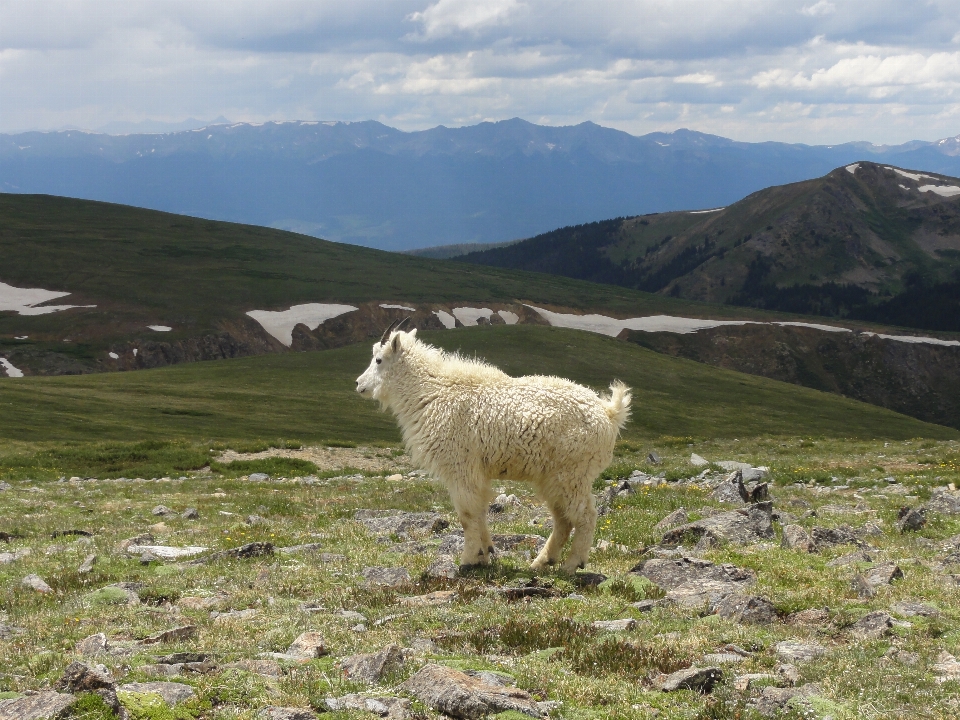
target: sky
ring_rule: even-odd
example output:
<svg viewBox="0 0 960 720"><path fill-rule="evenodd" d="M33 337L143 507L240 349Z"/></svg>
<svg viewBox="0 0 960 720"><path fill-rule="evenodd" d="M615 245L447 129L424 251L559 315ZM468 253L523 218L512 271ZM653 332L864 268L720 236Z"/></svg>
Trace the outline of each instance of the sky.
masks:
<svg viewBox="0 0 960 720"><path fill-rule="evenodd" d="M960 0L303 0L0 0L0 132L68 128L101 129L203 121L374 120L405 130L467 125L519 117L538 124L569 125L589 121L635 134L687 128L747 141L772 140L826 145L859 139L885 145L960 135Z"/></svg>

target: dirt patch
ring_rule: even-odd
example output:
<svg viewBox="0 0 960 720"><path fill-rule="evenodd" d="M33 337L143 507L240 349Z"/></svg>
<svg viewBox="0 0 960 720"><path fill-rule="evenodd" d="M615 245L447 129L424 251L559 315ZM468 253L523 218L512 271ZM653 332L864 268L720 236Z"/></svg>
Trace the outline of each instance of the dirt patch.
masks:
<svg viewBox="0 0 960 720"><path fill-rule="evenodd" d="M254 460L275 457L306 460L315 464L321 472L325 472L350 468L370 472L405 472L414 469L407 454L394 455L397 451L390 448L365 447L347 448L316 446L293 450L273 448L255 453L240 453L230 450L224 452L216 459L223 464L239 460Z"/></svg>

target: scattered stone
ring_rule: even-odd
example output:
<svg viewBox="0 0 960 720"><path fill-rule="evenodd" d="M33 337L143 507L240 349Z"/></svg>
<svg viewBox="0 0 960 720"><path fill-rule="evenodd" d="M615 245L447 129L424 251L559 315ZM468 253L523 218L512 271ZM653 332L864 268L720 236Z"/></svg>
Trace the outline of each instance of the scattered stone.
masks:
<svg viewBox="0 0 960 720"><path fill-rule="evenodd" d="M229 600L229 596L225 594L219 594L209 597L201 597L189 596L180 598L177 602L177 606L182 609L193 610L210 610L219 606L223 603Z"/></svg>
<svg viewBox="0 0 960 720"><path fill-rule="evenodd" d="M402 667L405 660L404 655L400 647L396 645L390 645L378 652L370 654L360 654L347 657L340 661L340 666L344 674L348 679L370 683L378 683L386 676L398 672Z"/></svg>
<svg viewBox="0 0 960 720"><path fill-rule="evenodd" d="M155 537L150 533L142 533L142 534L123 540L119 545L119 550L122 552L126 552L130 546L137 545L152 545L155 541Z"/></svg>
<svg viewBox="0 0 960 720"><path fill-rule="evenodd" d="M875 596L877 592L876 588L868 582L862 574L857 573L851 581L851 587L857 594L861 598L867 599Z"/></svg>
<svg viewBox="0 0 960 720"><path fill-rule="evenodd" d="M174 560L199 554L208 551L207 547L192 546L179 547L158 545L144 545L132 544L126 547L126 553L133 555L141 555L148 553L156 558L166 560Z"/></svg>
<svg viewBox="0 0 960 720"><path fill-rule="evenodd" d="M21 582L21 585L28 587L38 592L46 594L53 592L52 588L41 578L35 574L30 574L23 578Z"/></svg>
<svg viewBox="0 0 960 720"><path fill-rule="evenodd" d="M520 578L514 580L511 586L492 588L492 590L508 601L515 601L527 598L554 598L559 597L563 594L554 587L551 580L542 581L538 578Z"/></svg>
<svg viewBox="0 0 960 720"><path fill-rule="evenodd" d="M317 553L321 551L322 547L322 543L310 543L280 548L276 551L284 555L293 555L306 553L311 554Z"/></svg>
<svg viewBox="0 0 960 720"><path fill-rule="evenodd" d="M127 714L120 704L117 695L117 687L111 678L107 675L99 672L82 663L74 661L68 666L59 680L54 684L53 689L60 692L79 693L90 692L99 695L110 708L121 718L126 718Z"/></svg>
<svg viewBox="0 0 960 720"><path fill-rule="evenodd" d="M85 557L83 562L78 569L78 574L86 574L91 572L98 559L97 554L90 554Z"/></svg>
<svg viewBox="0 0 960 720"><path fill-rule="evenodd" d="M898 529L901 533L920 530L926 523L925 508L916 508L902 507L898 512L898 518L897 525Z"/></svg>
<svg viewBox="0 0 960 720"><path fill-rule="evenodd" d="M782 688L770 686L762 689L760 697L755 700L754 705L759 714L765 717L772 717L778 713L792 700L796 697L807 697L818 694L819 688L813 684L807 684L797 688Z"/></svg>
<svg viewBox="0 0 960 720"><path fill-rule="evenodd" d="M734 677L733 686L736 691L745 693L751 691L757 682L775 682L780 678L776 675L767 673L750 673Z"/></svg>
<svg viewBox="0 0 960 720"><path fill-rule="evenodd" d="M403 605L415 607L429 607L451 603L457 596L457 592L453 590L441 590L418 596L400 598L399 603Z"/></svg>
<svg viewBox="0 0 960 720"><path fill-rule="evenodd" d="M704 559L689 557L674 560L654 558L649 559L634 567L630 572L647 578L663 590L671 590L687 583L712 581L736 585L741 587L755 582L756 577L752 570L740 568L731 564L717 565Z"/></svg>
<svg viewBox="0 0 960 720"><path fill-rule="evenodd" d="M275 549L272 543L266 542L253 542L242 546L213 553L211 555L191 561L190 564L203 564L226 559L246 559L273 555Z"/></svg>
<svg viewBox="0 0 960 720"><path fill-rule="evenodd" d="M665 602L675 604L683 608L699 610L707 609L712 613L727 596L738 594L741 589L741 584L710 580L698 580L682 584L667 592L664 598Z"/></svg>
<svg viewBox="0 0 960 720"><path fill-rule="evenodd" d="M940 613L936 607L924 603L908 601L895 603L891 606L891 610L896 613L905 617L938 617Z"/></svg>
<svg viewBox="0 0 960 720"><path fill-rule="evenodd" d="M270 480L270 475L265 473L252 473L246 477L249 481L258 482L262 482Z"/></svg>
<svg viewBox="0 0 960 720"><path fill-rule="evenodd" d="M735 622L747 624L768 624L778 620L778 614L773 604L768 600L759 596L731 594L719 601L715 608L715 612L723 618Z"/></svg>
<svg viewBox="0 0 960 720"><path fill-rule="evenodd" d="M425 704L442 713L467 720L476 720L490 714L508 711L513 711L538 718L545 715L536 702L527 692L513 687L505 687L488 683L455 669L433 664L427 664L400 686L402 690L411 694Z"/></svg>
<svg viewBox="0 0 960 720"><path fill-rule="evenodd" d="M872 555L864 550L857 550L834 559L826 563L826 567L839 567L861 563L871 563L875 560Z"/></svg>
<svg viewBox="0 0 960 720"><path fill-rule="evenodd" d="M793 524L784 526L782 532L781 547L791 549L796 549L805 552L811 552L813 549L813 542L808 532L802 526Z"/></svg>
<svg viewBox="0 0 960 720"><path fill-rule="evenodd" d="M657 688L665 692L670 692L685 689L694 690L703 694L710 693L715 685L722 677L722 670L717 667L711 667L699 668L693 667L678 671L661 678L655 683Z"/></svg>
<svg viewBox="0 0 960 720"><path fill-rule="evenodd" d="M438 513L432 512L415 513L392 510L368 510L364 509L356 512L353 518L362 524L370 532L377 535L389 535L408 536L412 533L417 534L437 533L449 527L449 521Z"/></svg>
<svg viewBox="0 0 960 720"><path fill-rule="evenodd" d="M243 622L251 619L259 614L259 610L254 608L239 610L233 610L226 612L219 612L215 611L211 612L211 616L215 623L221 624L238 621Z"/></svg>
<svg viewBox="0 0 960 720"><path fill-rule="evenodd" d="M853 530L846 526L842 526L834 528L829 528L817 526L810 530L815 552L830 547L850 544L860 546L862 543Z"/></svg>
<svg viewBox="0 0 960 720"><path fill-rule="evenodd" d="M695 453L691 453L690 457L689 462L696 467L703 467L709 465L709 462L701 456Z"/></svg>
<svg viewBox="0 0 960 720"><path fill-rule="evenodd" d="M153 562L159 562L161 558L152 552L153 551L145 550L140 554L139 561L142 565L148 565Z"/></svg>
<svg viewBox="0 0 960 720"><path fill-rule="evenodd" d="M407 569L403 567L392 567L388 568L375 566L362 568L362 573L366 587L374 587L397 588L408 586L413 583L411 577Z"/></svg>
<svg viewBox="0 0 960 720"><path fill-rule="evenodd" d="M138 643L141 645L148 645L164 643L170 643L195 638L198 633L197 627L193 625L186 625L164 631L145 638Z"/></svg>
<svg viewBox="0 0 960 720"><path fill-rule="evenodd" d="M77 643L74 648L76 652L84 656L90 657L105 654L109 651L109 642L105 634L101 632L87 637Z"/></svg>
<svg viewBox="0 0 960 720"><path fill-rule="evenodd" d="M931 669L938 674L935 678L936 682L941 683L951 680L956 680L960 679L960 664L953 655L943 650L937 658L937 663L933 665Z"/></svg>
<svg viewBox="0 0 960 720"><path fill-rule="evenodd" d="M601 631L616 632L621 632L633 630L637 627L637 620L630 618L625 619L607 620L599 620L592 623L593 628Z"/></svg>
<svg viewBox="0 0 960 720"><path fill-rule="evenodd" d="M456 579L459 575L459 565L451 556L441 555L434 560L424 573L428 578L439 579Z"/></svg>
<svg viewBox="0 0 960 720"><path fill-rule="evenodd" d="M744 662L745 658L744 656L734 653L727 653L721 652L719 653L709 653L704 655L703 662L711 665L738 664Z"/></svg>
<svg viewBox="0 0 960 720"><path fill-rule="evenodd" d="M893 581L905 577L898 564L891 562L881 564L869 569L863 573L864 578L868 584L875 588L884 585L892 584Z"/></svg>
<svg viewBox="0 0 960 720"><path fill-rule="evenodd" d="M36 694L10 699L0 700L0 720L51 720L62 717L79 700L75 696L52 691L44 691Z"/></svg>
<svg viewBox="0 0 960 720"><path fill-rule="evenodd" d="M122 685L117 688L117 692L124 692L134 694L145 694L150 693L159 695L167 705L174 706L195 696L195 692L191 686L182 683L166 682L135 682Z"/></svg>
<svg viewBox="0 0 960 720"><path fill-rule="evenodd" d="M741 470L735 470L725 477L711 493L709 497L714 500L739 505L747 504L749 500L749 495L743 483L742 474Z"/></svg>
<svg viewBox="0 0 960 720"><path fill-rule="evenodd" d="M878 639L891 634L893 625L893 619L886 611L874 611L864 616L850 627L850 633L856 637L863 639Z"/></svg>
<svg viewBox="0 0 960 720"><path fill-rule="evenodd" d="M919 654L895 648L889 648L891 649L885 654L892 659L902 664L910 666L916 666L921 662L921 658Z"/></svg>
<svg viewBox="0 0 960 720"><path fill-rule="evenodd" d="M410 715L410 701L403 698L379 696L369 697L357 694L352 694L339 697L329 697L324 700L329 711L341 711L354 710L363 711L392 720L406 720Z"/></svg>
<svg viewBox="0 0 960 720"><path fill-rule="evenodd" d="M151 514L155 516L165 516L177 514L173 510L166 506L162 505L157 505L152 509Z"/></svg>
<svg viewBox="0 0 960 720"><path fill-rule="evenodd" d="M649 612L658 606L658 601L654 600L647 599L632 603L629 605L640 613Z"/></svg>
<svg viewBox="0 0 960 720"><path fill-rule="evenodd" d="M299 708L272 706L267 706L259 711L257 715L258 720L316 720L317 716L315 712L308 708Z"/></svg>
<svg viewBox="0 0 960 720"><path fill-rule="evenodd" d="M579 589L592 588L597 587L607 580L607 576L601 573L583 572L576 572L571 579L572 584Z"/></svg>
<svg viewBox="0 0 960 720"><path fill-rule="evenodd" d="M200 519L200 514L196 508L192 507L185 509L181 516L181 518L188 520L195 520Z"/></svg>
<svg viewBox="0 0 960 720"><path fill-rule="evenodd" d="M667 515L654 526L655 531L664 531L679 525L685 524L689 522L689 517L685 509L681 507Z"/></svg>
<svg viewBox="0 0 960 720"><path fill-rule="evenodd" d="M926 510L946 514L960 514L960 491L956 491L941 487L933 490L930 500L922 507Z"/></svg>
<svg viewBox="0 0 960 720"><path fill-rule="evenodd" d="M776 644L774 649L779 659L785 662L793 663L802 662L810 662L827 654L827 649L818 643L806 643L795 641L783 641Z"/></svg>
<svg viewBox="0 0 960 720"><path fill-rule="evenodd" d="M651 451L647 457L647 461L654 465L660 465L662 462L662 460L658 453Z"/></svg>
<svg viewBox="0 0 960 720"><path fill-rule="evenodd" d="M251 514L245 518L245 523L252 526L269 524L269 521L265 517L255 514Z"/></svg>
<svg viewBox="0 0 960 720"><path fill-rule="evenodd" d="M708 535L714 541L738 544L750 544L775 537L772 522L772 503L768 501L731 511L715 514L697 521L679 526L664 533L661 545L679 545L687 538L698 539Z"/></svg>
<svg viewBox="0 0 960 720"><path fill-rule="evenodd" d="M10 564L22 559L31 553L31 548L23 548L12 552L6 552L0 553L0 564Z"/></svg>
<svg viewBox="0 0 960 720"><path fill-rule="evenodd" d="M321 657L327 654L321 634L317 632L304 632L293 641L287 650L286 654L297 658L308 659L312 659Z"/></svg>
<svg viewBox="0 0 960 720"><path fill-rule="evenodd" d="M0 623L0 640L11 640L17 636L25 632L24 628L17 627Z"/></svg>
<svg viewBox="0 0 960 720"><path fill-rule="evenodd" d="M830 621L831 616L828 608L812 608L791 613L786 619L787 623L793 625L822 625Z"/></svg>

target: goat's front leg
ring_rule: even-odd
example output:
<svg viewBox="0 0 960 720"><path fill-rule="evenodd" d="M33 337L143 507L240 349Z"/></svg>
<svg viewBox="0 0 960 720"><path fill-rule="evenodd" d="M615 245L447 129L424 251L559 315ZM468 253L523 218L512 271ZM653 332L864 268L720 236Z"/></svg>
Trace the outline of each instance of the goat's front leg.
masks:
<svg viewBox="0 0 960 720"><path fill-rule="evenodd" d="M493 548L487 525L487 498L488 492L484 491L482 482L452 482L447 484L451 499L464 530L464 547L461 557L461 567L489 564Z"/></svg>

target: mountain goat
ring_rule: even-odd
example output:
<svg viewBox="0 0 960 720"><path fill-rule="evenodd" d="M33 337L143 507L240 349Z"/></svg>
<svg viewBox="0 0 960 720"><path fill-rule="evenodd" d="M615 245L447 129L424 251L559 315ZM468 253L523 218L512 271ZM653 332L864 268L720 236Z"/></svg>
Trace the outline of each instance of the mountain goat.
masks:
<svg viewBox="0 0 960 720"><path fill-rule="evenodd" d="M563 378L543 376L510 377L492 365L441 351L416 339L416 329L404 333L393 324L373 347L373 358L367 370L357 379L357 390L363 397L371 397L396 415L406 446L414 462L441 480L446 486L465 533L462 565L488 564L493 549L486 520L493 478L528 481L553 514L553 532L531 566L535 571L556 563L571 531L575 531L570 553L560 571L570 573L585 566L593 540L597 517L591 483L611 462L616 438L629 417L630 389L620 382L613 382L609 398Z"/></svg>

